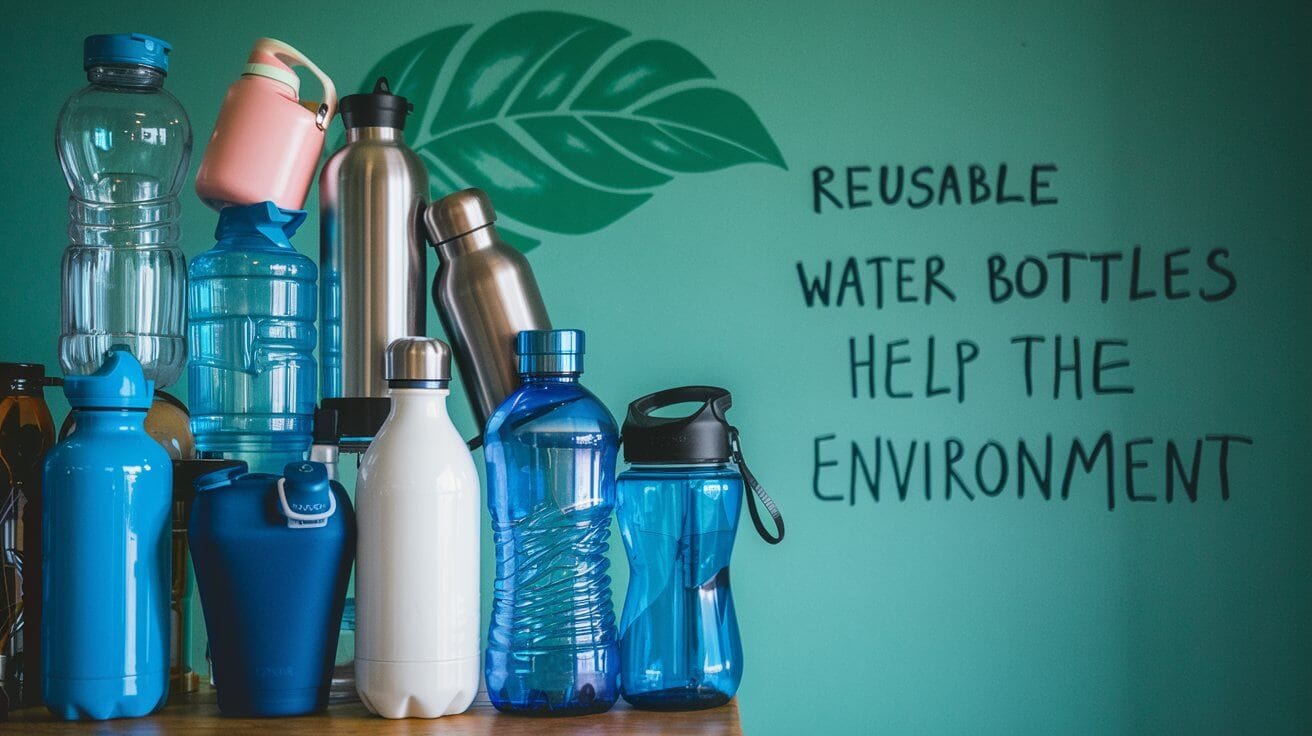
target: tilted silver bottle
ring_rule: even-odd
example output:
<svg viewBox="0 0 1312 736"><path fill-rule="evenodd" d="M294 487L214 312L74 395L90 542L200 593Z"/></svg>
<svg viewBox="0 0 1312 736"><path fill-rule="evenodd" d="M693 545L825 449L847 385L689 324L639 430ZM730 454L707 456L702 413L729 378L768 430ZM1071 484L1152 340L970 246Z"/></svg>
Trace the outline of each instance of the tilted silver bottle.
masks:
<svg viewBox="0 0 1312 736"><path fill-rule="evenodd" d="M453 346L462 381L481 431L499 404L520 386L515 343L519 331L552 329L536 280L524 255L500 239L493 224L496 218L489 198L481 189L467 189L447 196L431 205L425 217L429 237L437 251L439 262L433 285L433 296L442 325Z"/></svg>
<svg viewBox="0 0 1312 736"><path fill-rule="evenodd" d="M339 105L348 143L330 158L320 174L322 319L320 350L322 397L387 397L387 384L381 369L386 348L394 338L425 335L426 293L426 257L423 218L428 198L428 178L424 163L402 140L406 115L412 107L404 97L390 94L386 78L379 78L372 93L344 97Z"/></svg>

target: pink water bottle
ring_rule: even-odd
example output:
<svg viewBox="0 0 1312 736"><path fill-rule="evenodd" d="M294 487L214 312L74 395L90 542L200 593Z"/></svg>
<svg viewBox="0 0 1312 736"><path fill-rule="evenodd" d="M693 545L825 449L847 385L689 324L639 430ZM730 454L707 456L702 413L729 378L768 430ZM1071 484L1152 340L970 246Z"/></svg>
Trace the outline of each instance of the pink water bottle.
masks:
<svg viewBox="0 0 1312 736"><path fill-rule="evenodd" d="M325 134L338 103L334 83L313 62L288 44L269 38L257 39L240 79L230 86L204 154L195 183L198 196L216 211L230 205L248 205L270 200L283 209L302 210L325 142ZM325 100L320 103L298 100L300 82L292 66L305 66L322 84Z"/></svg>

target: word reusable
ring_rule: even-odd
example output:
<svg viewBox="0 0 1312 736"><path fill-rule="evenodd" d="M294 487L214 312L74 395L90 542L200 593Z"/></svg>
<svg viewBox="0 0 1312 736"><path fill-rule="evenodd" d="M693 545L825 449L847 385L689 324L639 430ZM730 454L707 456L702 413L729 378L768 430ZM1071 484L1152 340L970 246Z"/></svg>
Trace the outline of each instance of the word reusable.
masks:
<svg viewBox="0 0 1312 736"><path fill-rule="evenodd" d="M877 204L896 206L903 203L913 209L921 209L933 205L1027 204L1031 206L1056 205L1059 199L1051 194L1050 175L1057 171L1056 165L1049 163L1032 164L1019 176L1013 176L1009 184L1009 164L1002 163L991 168L976 163L959 168L951 163L939 168L928 164L915 167L882 165L877 169L866 164L834 168L824 164L812 169L812 207L815 212L869 208Z"/></svg>

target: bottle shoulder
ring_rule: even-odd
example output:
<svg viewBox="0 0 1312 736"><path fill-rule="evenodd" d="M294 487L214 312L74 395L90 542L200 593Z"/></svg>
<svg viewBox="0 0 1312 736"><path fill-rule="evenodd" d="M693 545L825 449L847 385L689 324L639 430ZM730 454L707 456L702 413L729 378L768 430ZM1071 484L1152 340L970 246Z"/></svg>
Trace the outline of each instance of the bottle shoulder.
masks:
<svg viewBox="0 0 1312 736"><path fill-rule="evenodd" d="M360 140L343 146L331 155L325 164L324 175L335 177L344 185L358 181L361 185L381 177L389 177L393 171L400 169L408 171L411 183L422 185L422 191L427 192L427 168L418 154L400 142L373 140Z"/></svg>
<svg viewBox="0 0 1312 736"><path fill-rule="evenodd" d="M312 260L293 248L281 248L258 244L244 244L239 241L229 241L215 246L192 259L189 270L191 278L208 278L228 276L264 276L274 278L312 281L317 278L318 268Z"/></svg>
<svg viewBox="0 0 1312 736"><path fill-rule="evenodd" d="M191 141L191 127L189 117L185 109L174 95L163 87L146 88L118 87L95 84L89 84L71 95L62 106L59 116L60 125L74 118L88 120L93 119L123 118L135 127L148 128L166 127L186 136L184 141L189 145Z"/></svg>
<svg viewBox="0 0 1312 736"><path fill-rule="evenodd" d="M54 446L47 455L45 462L47 468L62 468L69 471L84 471L118 473L126 466L143 465L151 470L165 468L172 474L172 460L167 451L143 429L132 431L95 431L84 429L77 429L65 439Z"/></svg>
<svg viewBox="0 0 1312 736"><path fill-rule="evenodd" d="M585 387L578 383L528 383L522 385L504 401L489 420L487 431L489 435L511 432L542 431L555 427L560 431L572 431L585 432L590 430L618 438L618 426L610 412L600 400Z"/></svg>

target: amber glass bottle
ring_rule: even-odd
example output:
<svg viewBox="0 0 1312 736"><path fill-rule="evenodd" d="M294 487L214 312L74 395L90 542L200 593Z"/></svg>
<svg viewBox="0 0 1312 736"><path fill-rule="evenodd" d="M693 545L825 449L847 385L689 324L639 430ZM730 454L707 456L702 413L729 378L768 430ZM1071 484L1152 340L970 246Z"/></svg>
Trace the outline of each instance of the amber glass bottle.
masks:
<svg viewBox="0 0 1312 736"><path fill-rule="evenodd" d="M40 704L41 512L41 471L45 455L54 446L54 424L43 395L44 367L38 364L0 363L0 607L0 670L3 674L3 688L13 706Z"/></svg>

